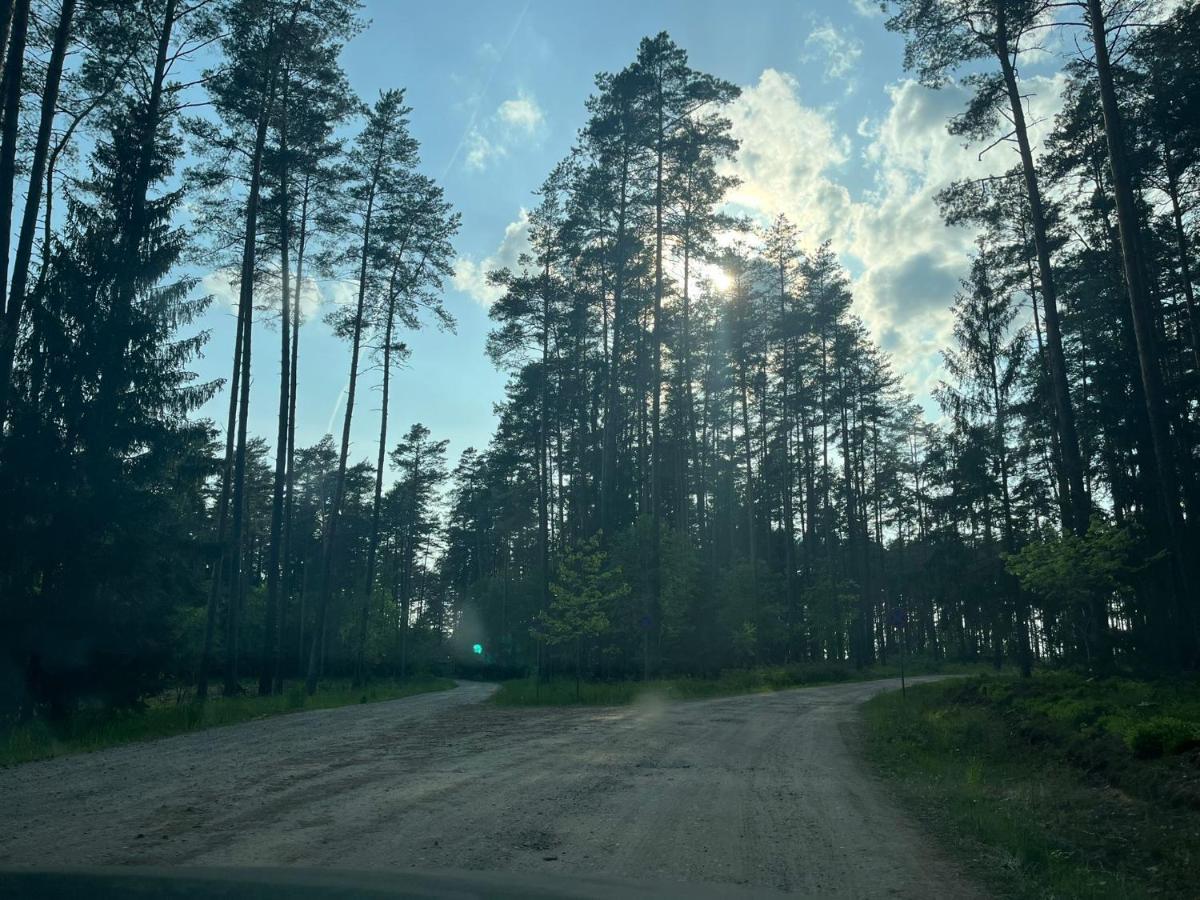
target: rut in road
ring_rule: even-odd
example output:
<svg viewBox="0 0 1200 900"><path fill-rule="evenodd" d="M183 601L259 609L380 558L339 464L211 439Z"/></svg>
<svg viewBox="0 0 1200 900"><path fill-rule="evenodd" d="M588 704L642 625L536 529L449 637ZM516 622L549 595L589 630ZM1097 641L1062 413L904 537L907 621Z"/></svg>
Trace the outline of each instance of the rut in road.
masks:
<svg viewBox="0 0 1200 900"><path fill-rule="evenodd" d="M466 683L453 690L383 703L291 715L0 771L0 793L5 799L0 865L156 864L337 866L352 869L397 868L567 871L662 881L736 883L822 896L869 897L971 897L979 893L944 859L856 761L852 738L857 704L896 682L868 682L676 704L652 700L625 708L521 710L482 704L492 686Z"/></svg>

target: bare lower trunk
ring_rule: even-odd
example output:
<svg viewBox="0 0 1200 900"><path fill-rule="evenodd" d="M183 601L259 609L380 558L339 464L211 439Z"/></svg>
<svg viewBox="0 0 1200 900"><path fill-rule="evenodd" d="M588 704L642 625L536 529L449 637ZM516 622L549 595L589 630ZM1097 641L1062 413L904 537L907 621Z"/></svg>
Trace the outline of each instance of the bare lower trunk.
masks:
<svg viewBox="0 0 1200 900"><path fill-rule="evenodd" d="M346 405L334 494L325 529L322 553L323 563L317 613L317 620L306 679L306 693L311 696L316 691L322 659L321 644L326 629L333 582L334 555L341 510L344 498L351 428L356 393L359 357L364 326L364 315L367 284L367 271L371 242L372 217L378 170L370 186L364 221L358 295L352 338L352 349Z"/></svg>
<svg viewBox="0 0 1200 900"><path fill-rule="evenodd" d="M290 224L289 190L288 178L287 83L285 75L280 132L280 259L281 271L280 372L275 461L267 571L267 597L258 691L260 696L269 695L273 690L280 646L280 600L284 505L288 460L289 417L291 400L291 367Z"/></svg>
<svg viewBox="0 0 1200 900"><path fill-rule="evenodd" d="M230 385L230 396L221 491L216 515L217 521L217 556L213 566L208 598L204 642L197 680L197 699L207 699L209 674L211 663L219 599L223 588L227 557L226 545L227 537L229 502L232 484L233 460L241 370L242 333L243 321L239 315L237 322L233 367Z"/></svg>

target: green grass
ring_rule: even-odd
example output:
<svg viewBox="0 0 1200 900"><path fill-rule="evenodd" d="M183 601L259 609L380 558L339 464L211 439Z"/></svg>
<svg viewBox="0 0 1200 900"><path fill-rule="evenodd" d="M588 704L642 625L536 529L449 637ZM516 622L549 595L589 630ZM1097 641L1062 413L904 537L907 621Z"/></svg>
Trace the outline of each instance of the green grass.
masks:
<svg viewBox="0 0 1200 900"><path fill-rule="evenodd" d="M907 702L896 693L883 694L865 704L867 757L892 781L902 802L914 809L966 867L1000 895L1023 898L1096 898L1195 897L1200 860L1200 681L1148 682L1122 678L1095 680L1067 674L1044 674L1028 680L991 677L924 685L909 690Z"/></svg>
<svg viewBox="0 0 1200 900"><path fill-rule="evenodd" d="M287 713L395 699L426 692L448 689L455 685L451 679L422 676L398 681L382 680L354 689L348 680L329 680L311 697L306 696L301 683L294 684L282 695L262 697L249 693L232 697L212 697L205 703L196 702L186 695L154 697L142 710L81 710L63 722L52 723L39 719L0 731L0 767L75 753L91 751L124 743L158 738Z"/></svg>
<svg viewBox="0 0 1200 900"><path fill-rule="evenodd" d="M625 705L635 702L639 696L655 695L674 700L702 699L743 694L769 692L799 687L848 681L898 677L900 666L893 664L857 670L848 665L830 664L804 664L723 671L718 677L658 679L649 681L583 681L577 697L574 678L545 679L539 686L532 677L505 681L492 698L492 702L504 706L612 705ZM908 674L980 672L981 666L918 662L914 669L908 666Z"/></svg>

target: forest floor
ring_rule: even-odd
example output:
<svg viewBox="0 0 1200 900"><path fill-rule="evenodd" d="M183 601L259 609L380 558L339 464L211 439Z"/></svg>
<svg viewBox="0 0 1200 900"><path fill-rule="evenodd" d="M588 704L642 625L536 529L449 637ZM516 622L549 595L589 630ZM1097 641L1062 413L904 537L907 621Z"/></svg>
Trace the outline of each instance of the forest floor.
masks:
<svg viewBox="0 0 1200 900"><path fill-rule="evenodd" d="M479 682L396 701L300 713L0 770L0 865L49 866L124 864L335 867L342 869L476 870L610 876L652 882L738 884L826 897L968 898L980 895L858 760L861 702L899 683L888 679L688 702L646 696L630 706L520 709L483 702L496 688Z"/></svg>
<svg viewBox="0 0 1200 900"><path fill-rule="evenodd" d="M864 708L867 757L888 776L897 795L970 873L1000 895L1018 898L1197 898L1196 872L1200 871L1200 682L1196 678L1148 681L1122 677L1090 678L1068 673L1046 673L1027 680L989 677L919 686L903 698L896 694L876 696Z"/></svg>

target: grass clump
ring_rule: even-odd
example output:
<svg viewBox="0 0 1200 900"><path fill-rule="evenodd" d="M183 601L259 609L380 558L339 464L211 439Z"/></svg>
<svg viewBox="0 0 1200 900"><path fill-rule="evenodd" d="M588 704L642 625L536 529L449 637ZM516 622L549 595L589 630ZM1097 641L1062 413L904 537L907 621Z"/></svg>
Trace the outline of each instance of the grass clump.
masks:
<svg viewBox="0 0 1200 900"><path fill-rule="evenodd" d="M1068 674L1048 674L1026 680L992 677L923 685L909 691L907 702L895 693L883 694L865 704L866 752L873 763L891 779L902 800L916 810L960 857L999 894L1016 897L1093 898L1194 897L1200 861L1200 751L1188 736L1200 710L1200 681L1149 682L1122 678L1090 679Z"/></svg>
<svg viewBox="0 0 1200 900"><path fill-rule="evenodd" d="M1152 758L1179 753L1191 747L1200 745L1200 724L1183 720L1169 716L1155 716L1143 722L1139 722L1129 727L1125 735L1126 744L1139 758Z"/></svg>
<svg viewBox="0 0 1200 900"><path fill-rule="evenodd" d="M5 727L0 723L0 767L80 752L86 752L131 742L158 738L299 711L329 708L394 699L454 687L453 680L429 676L419 676L402 680L378 680L356 688L347 680L329 680L312 697L306 696L302 683L293 684L282 694L264 697L254 695L248 682L246 693L230 697L211 697L201 704L184 692L152 698L141 709L81 709L62 721L54 722L39 718Z"/></svg>

